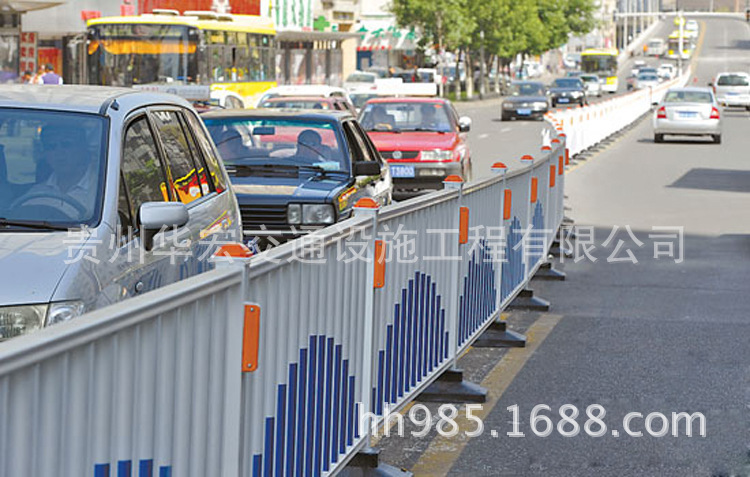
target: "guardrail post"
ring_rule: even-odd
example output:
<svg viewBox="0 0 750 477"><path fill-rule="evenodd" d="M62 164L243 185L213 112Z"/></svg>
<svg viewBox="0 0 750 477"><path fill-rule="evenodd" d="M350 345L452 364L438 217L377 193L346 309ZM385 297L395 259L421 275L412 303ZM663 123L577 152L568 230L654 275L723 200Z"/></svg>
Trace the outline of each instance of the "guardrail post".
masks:
<svg viewBox="0 0 750 477"><path fill-rule="evenodd" d="M451 363L451 367L442 373L438 379L427 387L416 399L423 402L481 403L486 402L487 390L476 384L463 380L463 370L457 368L457 358L459 313L458 298L461 292L460 260L451 260L451 275L455 278L451 281L449 293L449 304L447 308L448 320L448 326L450 330L449 345L449 359ZM458 196L456 212L453 222L453 229L459 232L448 249L449 256L453 257L460 256L460 242L463 234L461 229L462 215L467 212L462 210L462 198L463 180L458 176L453 175L445 178L444 185L446 189L457 190Z"/></svg>

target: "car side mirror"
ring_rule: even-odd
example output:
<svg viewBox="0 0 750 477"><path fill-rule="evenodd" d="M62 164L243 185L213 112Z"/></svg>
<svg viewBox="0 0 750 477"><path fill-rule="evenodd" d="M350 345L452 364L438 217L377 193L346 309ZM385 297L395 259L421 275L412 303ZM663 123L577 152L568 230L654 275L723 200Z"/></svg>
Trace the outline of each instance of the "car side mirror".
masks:
<svg viewBox="0 0 750 477"><path fill-rule="evenodd" d="M713 83L711 82L710 82L706 84L708 85L706 86L713 87Z"/></svg>
<svg viewBox="0 0 750 477"><path fill-rule="evenodd" d="M466 116L463 116L459 118L459 131L462 132L469 132L471 128L472 122L471 118L470 118Z"/></svg>
<svg viewBox="0 0 750 477"><path fill-rule="evenodd" d="M161 231L169 227L178 228L186 225L189 219L189 215L186 207L183 203L177 202L146 202L141 205L138 216L141 232L141 236L142 244L145 250L149 251L153 249L153 241L156 234Z"/></svg>
<svg viewBox="0 0 750 477"><path fill-rule="evenodd" d="M381 171L380 164L374 161L359 161L353 163L353 172L354 176L373 176L380 175Z"/></svg>

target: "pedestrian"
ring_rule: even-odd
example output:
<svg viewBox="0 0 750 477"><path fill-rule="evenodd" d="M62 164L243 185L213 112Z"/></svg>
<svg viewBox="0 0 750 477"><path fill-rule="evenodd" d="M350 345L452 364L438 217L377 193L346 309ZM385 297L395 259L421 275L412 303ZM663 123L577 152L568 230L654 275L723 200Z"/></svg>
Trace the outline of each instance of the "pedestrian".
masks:
<svg viewBox="0 0 750 477"><path fill-rule="evenodd" d="M31 79L30 83L33 84L43 84L42 77L45 73L44 67L40 66L37 71L37 72Z"/></svg>
<svg viewBox="0 0 750 477"><path fill-rule="evenodd" d="M28 70L24 71L21 77L21 83L26 84L31 84L33 77L32 72Z"/></svg>
<svg viewBox="0 0 750 477"><path fill-rule="evenodd" d="M42 84L55 84L59 85L63 84L62 77L54 72L54 68L52 64L48 63L45 67L45 73L42 77Z"/></svg>

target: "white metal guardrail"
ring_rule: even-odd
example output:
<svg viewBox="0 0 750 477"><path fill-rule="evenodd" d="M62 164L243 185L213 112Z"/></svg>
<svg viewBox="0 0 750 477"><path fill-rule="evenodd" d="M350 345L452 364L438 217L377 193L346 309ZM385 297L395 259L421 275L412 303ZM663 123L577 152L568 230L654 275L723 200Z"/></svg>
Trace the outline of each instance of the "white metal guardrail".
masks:
<svg viewBox="0 0 750 477"><path fill-rule="evenodd" d="M672 80L664 82L653 88L639 90L580 108L558 109L547 114L546 119L560 132L564 132L567 136L569 152L571 156L577 155L626 127L651 110L652 104L660 101L668 89L672 87L684 86L688 82L690 75L690 68L683 75Z"/></svg>
<svg viewBox="0 0 750 477"><path fill-rule="evenodd" d="M370 440L370 422L380 422L387 410L394 411L413 400L425 387L435 381L525 287L545 259L563 217L565 137L562 133L514 172L497 162L493 176L474 183L446 182L446 189L380 209L374 203L360 202L353 218L247 259L222 259L218 269L74 320L0 344L0 475L132 475L137 468L140 476L334 475Z"/></svg>

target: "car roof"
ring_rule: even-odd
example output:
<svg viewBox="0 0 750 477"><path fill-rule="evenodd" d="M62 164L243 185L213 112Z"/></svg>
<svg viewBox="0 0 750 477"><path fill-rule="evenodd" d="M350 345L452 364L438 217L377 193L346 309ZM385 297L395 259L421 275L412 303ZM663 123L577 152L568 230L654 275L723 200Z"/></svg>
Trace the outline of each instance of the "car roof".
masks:
<svg viewBox="0 0 750 477"><path fill-rule="evenodd" d="M525 84L529 84L538 85L543 87L545 85L541 82L537 81L528 81L522 80L520 81L512 81L511 85L512 84L514 85Z"/></svg>
<svg viewBox="0 0 750 477"><path fill-rule="evenodd" d="M0 107L28 108L102 114L113 100L127 96L128 102L147 104L177 104L183 106L191 106L188 102L182 98L169 94L140 91L128 88L121 88L101 86L75 85L1 85L0 90Z"/></svg>
<svg viewBox="0 0 750 477"><path fill-rule="evenodd" d="M738 71L736 72L721 72L717 74L717 78L721 76L729 75L733 75L750 76L750 74L749 74L745 72Z"/></svg>
<svg viewBox="0 0 750 477"><path fill-rule="evenodd" d="M346 119L353 118L352 114L346 111L294 109L286 108L281 109L241 109L215 110L207 112L200 116L204 119L251 118L297 119L302 120L309 120L342 121Z"/></svg>
<svg viewBox="0 0 750 477"><path fill-rule="evenodd" d="M368 101L368 103L397 103L401 102L416 103L445 103L449 102L446 99L433 97L380 97L378 98L374 98Z"/></svg>
<svg viewBox="0 0 750 477"><path fill-rule="evenodd" d="M282 95L296 95L294 96L317 94L330 94L336 92L346 93L345 89L339 87L335 87L327 85L282 85L270 89L265 93L274 93Z"/></svg>
<svg viewBox="0 0 750 477"><path fill-rule="evenodd" d="M690 86L688 87L679 87L671 88L666 92L705 92L712 93L711 89L707 87L700 87Z"/></svg>
<svg viewBox="0 0 750 477"><path fill-rule="evenodd" d="M264 100L264 102L277 102L300 101L311 101L329 103L333 103L333 102L342 100L345 98L335 97L331 97L309 96L300 95L298 96L279 96L271 98Z"/></svg>

